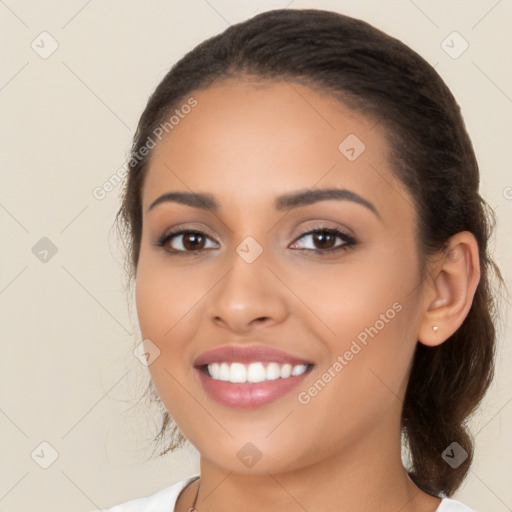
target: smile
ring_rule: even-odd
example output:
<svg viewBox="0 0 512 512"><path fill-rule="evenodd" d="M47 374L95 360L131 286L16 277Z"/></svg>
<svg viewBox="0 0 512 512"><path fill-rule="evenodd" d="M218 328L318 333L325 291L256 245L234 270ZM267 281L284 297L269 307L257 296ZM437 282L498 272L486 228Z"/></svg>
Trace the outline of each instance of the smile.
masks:
<svg viewBox="0 0 512 512"><path fill-rule="evenodd" d="M240 346L228 345L211 350L200 355L194 362L194 368L201 384L208 396L217 402L230 407L248 409L262 406L275 401L291 392L310 372L314 366L312 362L297 356L266 346Z"/></svg>

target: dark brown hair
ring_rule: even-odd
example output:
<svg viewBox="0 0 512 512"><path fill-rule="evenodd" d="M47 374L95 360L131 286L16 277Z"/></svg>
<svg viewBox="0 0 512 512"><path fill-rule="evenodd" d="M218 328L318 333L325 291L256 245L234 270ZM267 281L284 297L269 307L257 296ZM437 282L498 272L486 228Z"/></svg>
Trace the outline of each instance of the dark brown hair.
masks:
<svg viewBox="0 0 512 512"><path fill-rule="evenodd" d="M429 494L451 496L465 478L473 457L473 441L466 423L482 399L493 377L494 367L497 307L490 286L490 271L503 283L499 269L488 254L488 242L494 226L493 212L479 194L479 171L472 144L467 134L459 106L448 88L432 66L402 42L389 36L365 22L336 13L316 9L300 10L284 9L264 12L201 43L176 63L153 92L140 119L132 146L129 172L116 221L127 244L127 273L131 281L136 276L142 229L141 192L150 156L134 158L154 135L154 131L176 107L195 91L204 89L226 78L248 76L264 80L282 80L304 84L332 95L356 111L374 119L382 125L389 144L393 171L413 197L418 218L417 241L422 267L428 256L444 250L450 237L461 231L471 231L478 241L481 276L471 308L461 327L445 342L433 348L417 343L402 413L402 431L410 456L409 475L420 488ZM443 452L453 441L462 446L470 456L455 470L441 457ZM182 444L183 436L165 411L159 437L170 432L172 439L164 453ZM152 399L158 400L152 387Z"/></svg>

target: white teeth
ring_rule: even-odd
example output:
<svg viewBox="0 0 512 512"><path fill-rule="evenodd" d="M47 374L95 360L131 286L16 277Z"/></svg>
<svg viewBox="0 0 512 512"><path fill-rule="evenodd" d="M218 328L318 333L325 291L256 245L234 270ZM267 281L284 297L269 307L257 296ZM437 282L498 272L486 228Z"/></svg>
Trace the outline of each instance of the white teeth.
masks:
<svg viewBox="0 0 512 512"><path fill-rule="evenodd" d="M235 383L241 383L246 382L247 371L245 365L238 363L232 363L230 366L230 376L229 381Z"/></svg>
<svg viewBox="0 0 512 512"><path fill-rule="evenodd" d="M262 363L253 363L248 366L247 373L247 382L254 383L264 381L266 378L266 371Z"/></svg>
<svg viewBox="0 0 512 512"><path fill-rule="evenodd" d="M220 366L219 371L219 380L225 381L229 381L230 377L230 369L228 364L223 362ZM208 367L208 370L210 370L210 367Z"/></svg>
<svg viewBox="0 0 512 512"><path fill-rule="evenodd" d="M267 380L274 380L280 377L280 365L277 363L272 362L268 364L266 371Z"/></svg>
<svg viewBox="0 0 512 512"><path fill-rule="evenodd" d="M220 380L220 365L217 363L212 363L212 364L208 366L208 368L209 372L213 379Z"/></svg>
<svg viewBox="0 0 512 512"><path fill-rule="evenodd" d="M268 363L266 368L262 362L257 362L246 365L239 363L229 363L223 362L209 364L207 367L210 377L215 380L228 381L234 383L255 383L267 380L275 380L279 378L286 378L303 374L308 369L308 365L299 365L293 366L289 363L285 364L281 364L274 362Z"/></svg>
<svg viewBox="0 0 512 512"><path fill-rule="evenodd" d="M292 369L292 365L290 364L284 364L281 368L280 377L282 378L286 378L290 376L291 374Z"/></svg>
<svg viewBox="0 0 512 512"><path fill-rule="evenodd" d="M307 370L307 365L296 365L298 366L294 366L291 373L294 376L299 375L303 373Z"/></svg>

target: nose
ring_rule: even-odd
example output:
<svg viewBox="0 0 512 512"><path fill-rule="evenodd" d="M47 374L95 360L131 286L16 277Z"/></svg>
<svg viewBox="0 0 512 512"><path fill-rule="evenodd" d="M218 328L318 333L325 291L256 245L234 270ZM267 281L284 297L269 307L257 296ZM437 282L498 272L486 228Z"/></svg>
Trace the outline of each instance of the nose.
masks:
<svg viewBox="0 0 512 512"><path fill-rule="evenodd" d="M262 255L251 263L245 261L236 253L231 262L231 267L209 295L208 316L216 326L224 328L238 334L246 334L253 330L272 326L283 322L288 314L286 293L287 289L271 270L267 267L266 262Z"/></svg>

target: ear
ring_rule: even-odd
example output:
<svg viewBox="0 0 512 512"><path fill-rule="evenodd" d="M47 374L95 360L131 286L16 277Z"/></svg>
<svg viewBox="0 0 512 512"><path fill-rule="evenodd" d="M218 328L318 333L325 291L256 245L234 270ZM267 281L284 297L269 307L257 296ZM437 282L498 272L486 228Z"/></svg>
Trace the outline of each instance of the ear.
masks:
<svg viewBox="0 0 512 512"><path fill-rule="evenodd" d="M450 240L446 251L441 258L430 264L428 269L429 281L426 288L423 317L419 327L418 340L423 344L429 346L436 346L441 344L453 334L461 325L469 312L480 277L480 266L478 244L473 234L467 231L455 234Z"/></svg>

